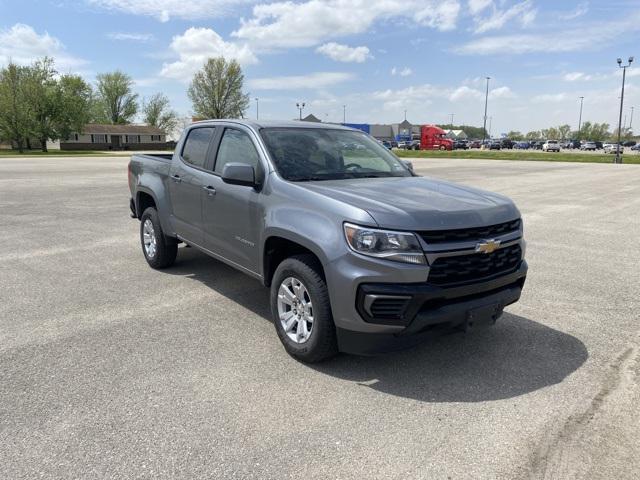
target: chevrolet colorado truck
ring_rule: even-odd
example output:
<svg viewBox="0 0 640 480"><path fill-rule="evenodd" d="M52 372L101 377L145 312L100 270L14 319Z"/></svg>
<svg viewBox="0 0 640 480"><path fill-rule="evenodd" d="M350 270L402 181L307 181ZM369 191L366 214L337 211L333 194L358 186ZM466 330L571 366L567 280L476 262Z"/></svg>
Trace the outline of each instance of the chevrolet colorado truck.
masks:
<svg viewBox="0 0 640 480"><path fill-rule="evenodd" d="M412 168L364 132L335 125L300 122L261 123L244 120L214 120L195 123L186 128L172 155L133 154L128 169L131 216L140 220L140 241L145 259L152 268L161 269L173 265L181 242L253 276L269 288L274 327L287 352L301 361L316 362L340 352L371 354L405 348L440 330L467 330L494 324L506 306L519 300L527 273L522 219L514 203L504 196L415 174Z"/></svg>

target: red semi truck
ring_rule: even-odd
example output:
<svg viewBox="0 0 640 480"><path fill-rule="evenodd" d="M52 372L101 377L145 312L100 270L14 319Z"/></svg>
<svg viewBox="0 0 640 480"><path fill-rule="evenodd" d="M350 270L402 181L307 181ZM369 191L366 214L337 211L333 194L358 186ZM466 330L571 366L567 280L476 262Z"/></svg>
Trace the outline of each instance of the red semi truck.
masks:
<svg viewBox="0 0 640 480"><path fill-rule="evenodd" d="M422 125L420 132L420 150L452 150L453 146L453 140L447 138L444 130L434 125Z"/></svg>

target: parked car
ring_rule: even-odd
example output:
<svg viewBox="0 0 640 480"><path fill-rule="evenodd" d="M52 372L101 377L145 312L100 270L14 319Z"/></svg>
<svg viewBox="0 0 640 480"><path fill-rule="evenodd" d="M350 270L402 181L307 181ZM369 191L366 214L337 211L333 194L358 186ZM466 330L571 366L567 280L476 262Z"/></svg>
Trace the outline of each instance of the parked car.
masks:
<svg viewBox="0 0 640 480"><path fill-rule="evenodd" d="M544 141L535 141L531 143L531 147L530 148L537 150L542 150L542 147L544 143Z"/></svg>
<svg viewBox="0 0 640 480"><path fill-rule="evenodd" d="M640 151L640 144L637 144L633 146L631 148L632 151Z"/></svg>
<svg viewBox="0 0 640 480"><path fill-rule="evenodd" d="M625 147L630 147L635 146L637 142L633 140L630 140L622 142L622 145Z"/></svg>
<svg viewBox="0 0 640 480"><path fill-rule="evenodd" d="M421 142L419 139L415 139L408 142L406 144L405 149L410 150L416 150L416 151L421 149Z"/></svg>
<svg viewBox="0 0 640 480"><path fill-rule="evenodd" d="M580 147L580 150L585 151L595 151L597 148L597 146L595 142L587 141L585 143L584 141Z"/></svg>
<svg viewBox="0 0 640 480"><path fill-rule="evenodd" d="M397 148L400 149L407 149L407 145L411 142L405 141L398 141L397 144Z"/></svg>
<svg viewBox="0 0 640 480"><path fill-rule="evenodd" d="M514 145L514 142L511 140L507 138L501 140L501 148L504 149L512 149Z"/></svg>
<svg viewBox="0 0 640 480"><path fill-rule="evenodd" d="M384 147L390 150L392 149L392 145L391 142L385 140L381 142Z"/></svg>
<svg viewBox="0 0 640 480"><path fill-rule="evenodd" d="M495 141L491 141L488 143L486 148L490 150L501 150L501 142L497 140L493 140Z"/></svg>
<svg viewBox="0 0 640 480"><path fill-rule="evenodd" d="M577 140L569 140L567 143L567 147L565 148L574 149L580 149L581 145L581 142Z"/></svg>
<svg viewBox="0 0 640 480"><path fill-rule="evenodd" d="M493 325L506 306L519 300L527 273L521 216L513 202L503 196L418 175L364 132L336 125L295 122L266 123L243 120L209 120L188 125L173 155L133 154L128 167L131 216L140 220L140 246L146 262L154 269L170 268L179 252L178 243L184 243L251 276L269 288L274 328L287 353L303 361L316 363L341 351L368 354L410 346L425 338L421 333L434 328L468 330L483 325ZM258 336L261 329L247 328L243 335ZM360 144L363 149L345 149L343 144Z"/></svg>
<svg viewBox="0 0 640 480"><path fill-rule="evenodd" d="M521 150L530 148L530 143L526 141L518 141L520 142L516 142L513 147L515 149L519 149Z"/></svg>
<svg viewBox="0 0 640 480"><path fill-rule="evenodd" d="M467 150L469 147L468 142L465 140L455 140L453 144L453 149L458 149Z"/></svg>
<svg viewBox="0 0 640 480"><path fill-rule="evenodd" d="M619 152L621 155L624 151L624 149L621 145L617 144L606 144L603 149L604 153L609 154L613 154Z"/></svg>
<svg viewBox="0 0 640 480"><path fill-rule="evenodd" d="M543 143L542 148L543 151L548 152L554 151L555 152L560 152L560 145L558 141L556 140L547 140L547 141Z"/></svg>
<svg viewBox="0 0 640 480"><path fill-rule="evenodd" d="M600 141L595 141L596 149L603 149L603 143Z"/></svg>
<svg viewBox="0 0 640 480"><path fill-rule="evenodd" d="M468 143L468 147L471 148L481 148L482 144L483 143L479 140L473 140Z"/></svg>

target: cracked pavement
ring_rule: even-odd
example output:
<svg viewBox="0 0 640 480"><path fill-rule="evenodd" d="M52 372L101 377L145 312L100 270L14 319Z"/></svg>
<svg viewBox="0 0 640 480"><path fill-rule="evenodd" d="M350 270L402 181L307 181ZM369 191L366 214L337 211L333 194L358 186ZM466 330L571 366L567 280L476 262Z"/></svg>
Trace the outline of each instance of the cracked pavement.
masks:
<svg viewBox="0 0 640 480"><path fill-rule="evenodd" d="M413 160L418 172L500 192L513 198L523 213L530 271L522 298L491 329L436 338L413 350L375 358L343 356L313 367L295 362L282 350L269 318L268 292L256 281L192 249L181 248L175 267L159 273L145 264L138 241L138 223L129 218L125 157L0 158L0 324L0 478L131 478L490 479L635 479L640 477L640 239L640 166L438 159Z"/></svg>

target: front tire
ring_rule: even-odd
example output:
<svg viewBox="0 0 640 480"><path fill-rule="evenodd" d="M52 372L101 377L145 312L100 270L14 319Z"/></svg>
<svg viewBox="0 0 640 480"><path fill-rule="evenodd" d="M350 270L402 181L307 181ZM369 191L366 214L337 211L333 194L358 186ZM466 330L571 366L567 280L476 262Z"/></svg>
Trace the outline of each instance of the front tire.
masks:
<svg viewBox="0 0 640 480"><path fill-rule="evenodd" d="M302 362L315 363L332 357L338 353L335 327L332 316L328 291L318 260L311 255L298 255L283 260L276 269L271 286L271 306L275 329L287 353Z"/></svg>
<svg viewBox="0 0 640 480"><path fill-rule="evenodd" d="M162 269L171 266L175 261L177 254L178 245L176 240L170 237L165 236L161 227L156 209L152 207L148 207L143 213L141 217L140 228L140 237L143 253L148 264L155 269Z"/></svg>

